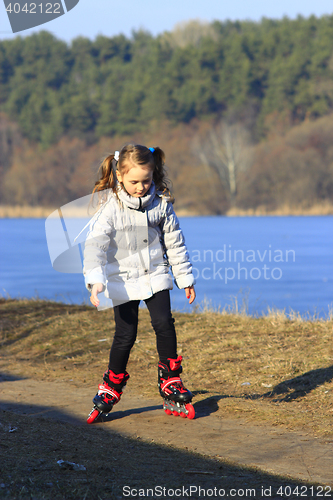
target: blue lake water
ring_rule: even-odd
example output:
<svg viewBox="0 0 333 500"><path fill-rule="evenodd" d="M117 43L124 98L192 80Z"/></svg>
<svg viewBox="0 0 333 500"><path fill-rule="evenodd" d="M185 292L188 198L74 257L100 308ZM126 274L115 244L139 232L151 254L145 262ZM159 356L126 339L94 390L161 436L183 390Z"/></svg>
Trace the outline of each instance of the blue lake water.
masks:
<svg viewBox="0 0 333 500"><path fill-rule="evenodd" d="M184 291L175 288L171 293L173 309L190 311L196 303L202 307L205 303L214 308L234 307L237 302L239 308L246 307L248 314L261 314L272 308L326 317L333 305L333 217L231 217L204 217L182 218L180 220L192 262L197 282L196 286L197 298L193 306L188 306ZM88 303L89 297L81 274L65 274L57 272L52 268L46 241L44 219L1 219L0 227L0 295L14 297L37 297L78 304Z"/></svg>

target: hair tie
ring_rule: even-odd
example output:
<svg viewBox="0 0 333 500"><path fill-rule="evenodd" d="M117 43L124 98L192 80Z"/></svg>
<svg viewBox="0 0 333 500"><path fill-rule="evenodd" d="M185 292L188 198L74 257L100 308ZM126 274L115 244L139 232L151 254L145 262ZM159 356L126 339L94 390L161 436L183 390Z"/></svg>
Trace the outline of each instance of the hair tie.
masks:
<svg viewBox="0 0 333 500"><path fill-rule="evenodd" d="M151 147L147 148L152 152L150 153L154 153L155 149L156 148Z"/></svg>
<svg viewBox="0 0 333 500"><path fill-rule="evenodd" d="M117 163L119 160L119 151L115 151L114 155L114 159Z"/></svg>

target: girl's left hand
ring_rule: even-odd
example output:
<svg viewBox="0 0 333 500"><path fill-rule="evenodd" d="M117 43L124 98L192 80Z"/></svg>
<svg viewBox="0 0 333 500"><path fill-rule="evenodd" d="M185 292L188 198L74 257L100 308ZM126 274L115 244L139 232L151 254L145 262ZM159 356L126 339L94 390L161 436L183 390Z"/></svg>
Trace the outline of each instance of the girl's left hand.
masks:
<svg viewBox="0 0 333 500"><path fill-rule="evenodd" d="M187 287L185 288L186 298L189 299L189 304L192 304L195 299L196 295L195 290L193 285L189 287Z"/></svg>

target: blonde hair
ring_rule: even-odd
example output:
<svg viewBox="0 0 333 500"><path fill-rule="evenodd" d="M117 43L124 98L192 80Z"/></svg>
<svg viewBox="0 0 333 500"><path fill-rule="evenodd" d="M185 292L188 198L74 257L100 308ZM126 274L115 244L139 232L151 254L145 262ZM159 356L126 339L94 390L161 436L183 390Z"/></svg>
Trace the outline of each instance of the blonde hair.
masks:
<svg viewBox="0 0 333 500"><path fill-rule="evenodd" d="M118 162L116 162L114 154L107 156L102 162L99 169L100 177L96 182L92 193L100 192L111 188L116 195L117 189L117 183L116 168L122 176L127 173L133 166L144 166L153 171L153 179L157 191L162 191L162 195L168 197L173 203L174 199L170 191L169 184L165 169L165 153L158 147L149 149L145 146L132 144L128 144L121 149Z"/></svg>

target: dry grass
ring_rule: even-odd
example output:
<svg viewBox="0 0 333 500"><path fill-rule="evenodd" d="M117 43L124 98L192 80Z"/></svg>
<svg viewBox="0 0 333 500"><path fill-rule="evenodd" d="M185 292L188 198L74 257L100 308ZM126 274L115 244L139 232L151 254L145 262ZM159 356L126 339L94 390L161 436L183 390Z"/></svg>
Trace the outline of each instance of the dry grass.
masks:
<svg viewBox="0 0 333 500"><path fill-rule="evenodd" d="M49 216L55 209L53 208L25 206L20 206L18 205L14 206L4 205L0 205L0 218L45 218Z"/></svg>
<svg viewBox="0 0 333 500"><path fill-rule="evenodd" d="M253 209L241 209L236 207L229 209L225 215L230 216L287 216L291 215L296 216L304 216L333 215L333 205L328 202L321 204L317 204L310 207L294 206L285 205L274 210L269 209L265 206L260 206ZM0 205L0 218L47 218L56 208L46 207L18 206ZM179 208L176 214L180 217L200 216L201 214L185 208ZM67 213L68 216L75 217L86 217L86 213L83 211L77 210L72 213Z"/></svg>
<svg viewBox="0 0 333 500"><path fill-rule="evenodd" d="M333 351L332 347L333 319L308 321L296 316L292 320L282 313L272 312L266 317L255 318L240 314L215 313L210 311L199 313L175 313L179 352L184 357L184 382L195 394L194 402L209 398L211 403L218 406L217 415L241 416L255 422L264 422L290 429L302 429L332 439L333 395ZM112 310L99 312L88 306L77 306L37 300L2 300L0 302L0 341L4 371L17 374L24 373L33 377L83 380L89 377L89 381L97 384L107 364L114 326ZM140 315L138 339L132 351L128 369L131 374L131 382L144 396L156 395L157 359L154 335L147 310L141 309Z"/></svg>
<svg viewBox="0 0 333 500"><path fill-rule="evenodd" d="M273 210L265 206L259 206L255 208L251 209L241 209L236 207L229 209L226 215L229 216L263 216L267 215L282 216L287 216L291 215L296 216L316 216L333 215L333 204L327 201L322 203L318 203L309 207L307 206L298 206L284 205Z"/></svg>

